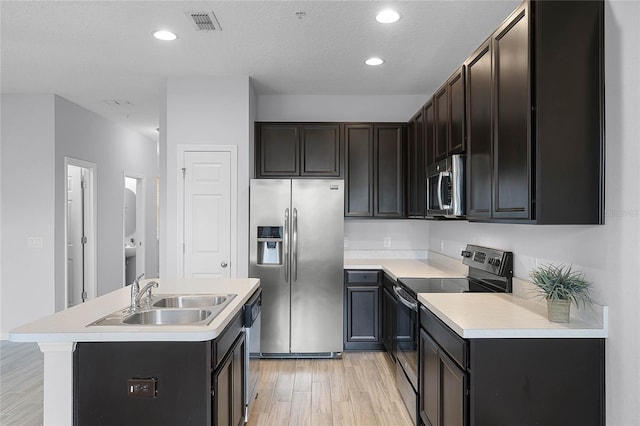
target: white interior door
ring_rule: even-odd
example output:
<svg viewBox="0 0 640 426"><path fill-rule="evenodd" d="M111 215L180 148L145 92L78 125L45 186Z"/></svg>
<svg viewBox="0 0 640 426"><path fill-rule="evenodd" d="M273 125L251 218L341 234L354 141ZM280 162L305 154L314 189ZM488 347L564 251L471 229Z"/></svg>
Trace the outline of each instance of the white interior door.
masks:
<svg viewBox="0 0 640 426"><path fill-rule="evenodd" d="M184 194L183 269L185 278L198 277L230 277L232 220L231 213L231 153L226 151L206 152L185 151L183 159Z"/></svg>
<svg viewBox="0 0 640 426"><path fill-rule="evenodd" d="M83 232L83 213L82 180L83 168L70 165L67 168L67 242L66 258L67 266L67 306L70 307L83 302L84 285L83 274L83 246L82 242Z"/></svg>

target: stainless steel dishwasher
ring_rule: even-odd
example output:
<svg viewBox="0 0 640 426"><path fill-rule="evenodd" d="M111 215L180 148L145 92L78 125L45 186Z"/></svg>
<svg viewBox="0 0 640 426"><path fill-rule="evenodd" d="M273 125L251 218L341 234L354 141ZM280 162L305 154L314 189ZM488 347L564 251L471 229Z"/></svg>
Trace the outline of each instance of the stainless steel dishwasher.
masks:
<svg viewBox="0 0 640 426"><path fill-rule="evenodd" d="M247 349L245 353L245 363L246 367L244 388L246 405L245 408L245 422L248 422L249 416L255 400L258 396L257 389L257 385L259 380L260 366L259 367L261 352L260 348L261 332L261 317L262 295L262 289L259 288L247 302L244 306L244 323L247 345Z"/></svg>

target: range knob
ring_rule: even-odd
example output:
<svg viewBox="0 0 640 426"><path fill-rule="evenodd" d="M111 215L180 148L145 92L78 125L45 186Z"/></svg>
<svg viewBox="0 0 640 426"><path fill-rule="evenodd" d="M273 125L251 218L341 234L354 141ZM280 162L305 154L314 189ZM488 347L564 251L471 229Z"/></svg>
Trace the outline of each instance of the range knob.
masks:
<svg viewBox="0 0 640 426"><path fill-rule="evenodd" d="M500 258L490 258L488 262L489 264L497 268L500 266L501 262Z"/></svg>
<svg viewBox="0 0 640 426"><path fill-rule="evenodd" d="M472 252L465 250L464 249L461 253L462 257L466 258L470 258L472 254Z"/></svg>

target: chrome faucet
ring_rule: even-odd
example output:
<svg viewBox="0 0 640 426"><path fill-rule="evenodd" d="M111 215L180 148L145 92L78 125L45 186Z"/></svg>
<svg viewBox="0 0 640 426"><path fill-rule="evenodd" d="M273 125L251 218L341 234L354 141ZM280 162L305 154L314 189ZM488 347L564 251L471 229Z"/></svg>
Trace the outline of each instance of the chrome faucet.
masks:
<svg viewBox="0 0 640 426"><path fill-rule="evenodd" d="M139 280L144 277L144 272L137 277L131 285L130 307L130 311L135 311L139 306L139 301L138 297L140 290L139 284Z"/></svg>
<svg viewBox="0 0 640 426"><path fill-rule="evenodd" d="M140 301L146 294L145 305L147 307L149 307L151 303L152 288L157 288L159 284L155 281L151 281L145 285L139 292L135 299L135 310L141 307Z"/></svg>

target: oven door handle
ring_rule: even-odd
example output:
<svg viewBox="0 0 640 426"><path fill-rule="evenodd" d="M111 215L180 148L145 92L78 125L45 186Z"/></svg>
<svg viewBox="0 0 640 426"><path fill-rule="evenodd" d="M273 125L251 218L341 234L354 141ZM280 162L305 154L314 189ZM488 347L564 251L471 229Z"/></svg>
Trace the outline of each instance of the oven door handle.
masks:
<svg viewBox="0 0 640 426"><path fill-rule="evenodd" d="M417 303L409 300L404 296L403 297L402 293L407 293L405 291L397 286L393 287L394 292L398 298L399 301L404 305L413 311L417 311Z"/></svg>

